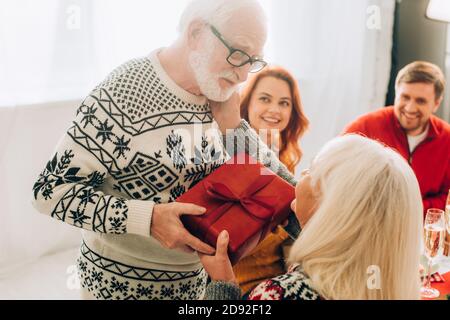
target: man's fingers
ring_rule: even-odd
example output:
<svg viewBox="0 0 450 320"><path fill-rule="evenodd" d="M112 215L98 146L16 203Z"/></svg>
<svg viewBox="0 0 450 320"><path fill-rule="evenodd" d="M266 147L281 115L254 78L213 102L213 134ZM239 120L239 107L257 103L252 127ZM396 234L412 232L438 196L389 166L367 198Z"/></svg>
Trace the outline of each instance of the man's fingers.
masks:
<svg viewBox="0 0 450 320"><path fill-rule="evenodd" d="M203 242L197 238L188 233L186 233L185 237L185 241L186 245L199 252L210 255L214 254L215 250L214 248Z"/></svg>
<svg viewBox="0 0 450 320"><path fill-rule="evenodd" d="M177 210L180 216L181 215L201 215L205 213L206 212L206 208L194 204L186 203L177 203Z"/></svg>
<svg viewBox="0 0 450 320"><path fill-rule="evenodd" d="M240 107L240 99L241 101L239 93L236 90L231 96L226 102L226 103L234 105L239 105Z"/></svg>
<svg viewBox="0 0 450 320"><path fill-rule="evenodd" d="M219 234L219 235L216 246L216 256L228 256L228 251L229 235L227 231L225 230Z"/></svg>
<svg viewBox="0 0 450 320"><path fill-rule="evenodd" d="M205 256L210 256L205 254L204 254L200 252L197 252L197 254L201 261Z"/></svg>
<svg viewBox="0 0 450 320"><path fill-rule="evenodd" d="M296 212L296 199L294 199L291 203L290 207L293 212Z"/></svg>
<svg viewBox="0 0 450 320"><path fill-rule="evenodd" d="M179 247L178 250L179 250L186 253L191 253L195 252L195 250L188 246L184 246L186 245Z"/></svg>

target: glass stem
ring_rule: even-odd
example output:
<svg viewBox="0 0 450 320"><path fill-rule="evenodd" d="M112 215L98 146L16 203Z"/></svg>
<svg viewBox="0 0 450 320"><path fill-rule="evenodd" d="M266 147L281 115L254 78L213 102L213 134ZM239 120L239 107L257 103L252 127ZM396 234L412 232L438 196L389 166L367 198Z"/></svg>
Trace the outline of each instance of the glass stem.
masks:
<svg viewBox="0 0 450 320"><path fill-rule="evenodd" d="M431 287L431 275L432 259L430 258L429 257L428 266L427 278L426 281L425 288L430 289Z"/></svg>

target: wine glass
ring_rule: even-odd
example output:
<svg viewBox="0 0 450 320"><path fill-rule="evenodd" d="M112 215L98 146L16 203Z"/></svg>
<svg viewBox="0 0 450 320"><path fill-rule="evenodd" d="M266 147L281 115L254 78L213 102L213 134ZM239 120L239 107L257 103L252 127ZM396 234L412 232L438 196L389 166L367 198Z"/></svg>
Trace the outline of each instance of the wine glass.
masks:
<svg viewBox="0 0 450 320"><path fill-rule="evenodd" d="M432 299L440 296L440 292L438 290L431 287L431 269L433 260L443 246L443 243L445 235L445 228L444 211L439 209L429 209L427 212L424 224L424 244L425 254L428 259L428 268L426 280L425 285L421 289L421 297L426 298Z"/></svg>

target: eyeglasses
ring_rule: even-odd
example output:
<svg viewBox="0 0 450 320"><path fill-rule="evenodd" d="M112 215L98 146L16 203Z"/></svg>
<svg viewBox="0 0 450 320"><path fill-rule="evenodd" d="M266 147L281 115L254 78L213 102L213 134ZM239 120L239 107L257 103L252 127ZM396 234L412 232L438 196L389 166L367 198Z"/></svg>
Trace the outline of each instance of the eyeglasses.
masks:
<svg viewBox="0 0 450 320"><path fill-rule="evenodd" d="M250 67L249 72L254 73L261 71L267 64L261 57L257 56L252 57L244 51L234 48L228 44L222 35L214 26L210 25L211 30L216 37L226 46L229 51L229 54L226 60L231 65L235 67L241 67L245 65L250 63Z"/></svg>

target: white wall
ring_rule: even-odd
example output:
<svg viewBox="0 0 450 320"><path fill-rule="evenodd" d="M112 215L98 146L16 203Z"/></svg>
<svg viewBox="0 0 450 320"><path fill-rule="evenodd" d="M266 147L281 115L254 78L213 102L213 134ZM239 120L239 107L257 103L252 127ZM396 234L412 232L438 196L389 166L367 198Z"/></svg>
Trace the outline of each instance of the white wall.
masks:
<svg viewBox="0 0 450 320"><path fill-rule="evenodd" d="M286 67L299 79L301 94L306 114L311 119L311 129L301 141L304 156L296 172L298 176L302 169L308 167L314 156L325 143L340 133L346 125L360 115L384 106L389 80L390 72L395 0L341 0L337 1L323 0L278 0L273 2L271 14L271 54L274 62Z"/></svg>
<svg viewBox="0 0 450 320"><path fill-rule="evenodd" d="M7 108L0 108L0 150L0 201L1 205L0 218L0 277L2 268L10 268L15 265L25 263L43 255L55 252L62 249L78 246L80 242L80 230L59 222L47 216L39 214L31 205L33 184L51 157L58 140L68 128L80 101L68 102Z"/></svg>

